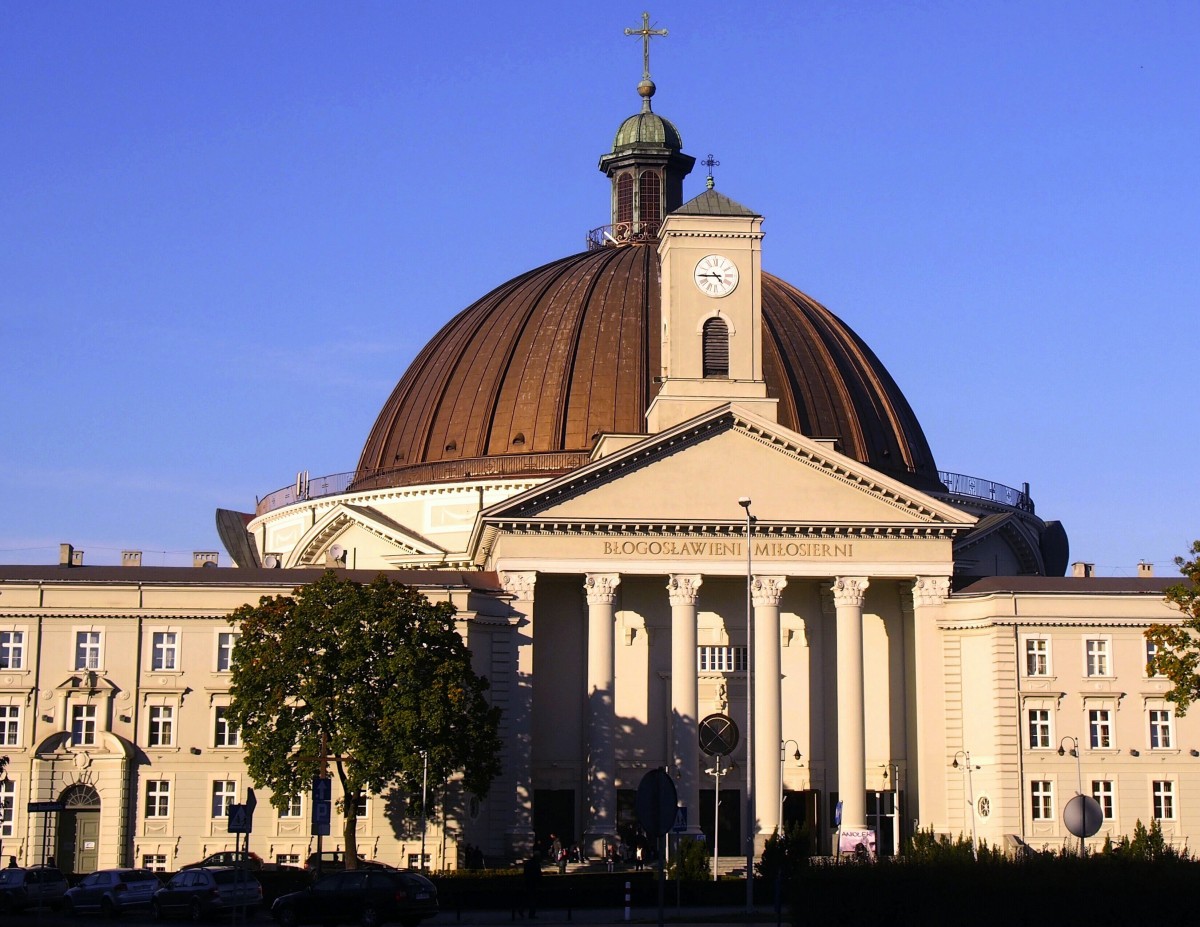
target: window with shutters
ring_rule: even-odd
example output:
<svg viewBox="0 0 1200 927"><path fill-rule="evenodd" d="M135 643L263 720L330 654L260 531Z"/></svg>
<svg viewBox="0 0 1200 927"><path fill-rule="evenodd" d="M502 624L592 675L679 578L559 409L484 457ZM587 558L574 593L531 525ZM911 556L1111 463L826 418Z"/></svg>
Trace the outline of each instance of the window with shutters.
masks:
<svg viewBox="0 0 1200 927"><path fill-rule="evenodd" d="M729 378L729 343L728 328L724 320L719 318L711 318L704 323L703 330L703 377L708 378Z"/></svg>

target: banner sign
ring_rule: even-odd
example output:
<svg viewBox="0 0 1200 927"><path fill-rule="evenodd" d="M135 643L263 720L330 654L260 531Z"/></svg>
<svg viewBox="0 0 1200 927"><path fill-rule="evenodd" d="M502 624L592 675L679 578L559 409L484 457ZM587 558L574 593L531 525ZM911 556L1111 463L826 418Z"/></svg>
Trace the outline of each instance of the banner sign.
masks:
<svg viewBox="0 0 1200 927"><path fill-rule="evenodd" d="M860 844L866 847L872 859L877 858L876 849L876 835L873 829L845 829L840 831L839 844L839 852L848 853L854 853Z"/></svg>

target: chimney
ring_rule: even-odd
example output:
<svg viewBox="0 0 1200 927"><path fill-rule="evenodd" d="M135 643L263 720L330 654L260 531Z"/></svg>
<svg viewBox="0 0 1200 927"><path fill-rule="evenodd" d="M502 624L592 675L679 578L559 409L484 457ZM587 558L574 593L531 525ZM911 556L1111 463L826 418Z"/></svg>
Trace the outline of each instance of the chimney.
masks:
<svg viewBox="0 0 1200 927"><path fill-rule="evenodd" d="M1143 561L1139 561L1137 574L1139 578L1153 578L1154 574L1153 564Z"/></svg>
<svg viewBox="0 0 1200 927"><path fill-rule="evenodd" d="M60 543L60 566L69 567L73 565L73 558L74 550L72 545L68 543Z"/></svg>
<svg viewBox="0 0 1200 927"><path fill-rule="evenodd" d="M142 551L122 550L122 565L126 567L142 567Z"/></svg>
<svg viewBox="0 0 1200 927"><path fill-rule="evenodd" d="M1077 561L1072 564L1072 576L1080 578L1089 578L1094 576L1094 564L1080 561Z"/></svg>
<svg viewBox="0 0 1200 927"><path fill-rule="evenodd" d="M193 553L193 566L198 568L213 567L218 567L218 552L212 551L197 551Z"/></svg>

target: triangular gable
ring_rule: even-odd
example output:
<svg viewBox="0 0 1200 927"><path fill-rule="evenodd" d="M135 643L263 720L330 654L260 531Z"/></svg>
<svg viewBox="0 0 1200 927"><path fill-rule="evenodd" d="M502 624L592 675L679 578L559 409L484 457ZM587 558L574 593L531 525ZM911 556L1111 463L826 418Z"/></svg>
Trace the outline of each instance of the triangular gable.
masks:
<svg viewBox="0 0 1200 927"><path fill-rule="evenodd" d="M962 560L994 540L1004 545L1019 565L1021 572L1025 574L1042 574L1045 570L1038 536L1031 529L1027 522L1011 512L992 513L982 518L970 532L957 538L954 543L955 560Z"/></svg>
<svg viewBox="0 0 1200 927"><path fill-rule="evenodd" d="M893 528L943 526L953 534L968 529L976 519L963 511L882 474L816 440L810 439L731 403L645 439L481 512L481 525L530 520L582 524L594 522L701 524L741 519L738 497L751 497L760 524L776 522L816 529L860 527Z"/></svg>
<svg viewBox="0 0 1200 927"><path fill-rule="evenodd" d="M397 555L408 557L417 556L439 559L445 555L445 549L369 506L340 503L327 511L303 536L289 555L284 566L288 568L319 566L324 565L328 548L348 532L358 528L394 547Z"/></svg>

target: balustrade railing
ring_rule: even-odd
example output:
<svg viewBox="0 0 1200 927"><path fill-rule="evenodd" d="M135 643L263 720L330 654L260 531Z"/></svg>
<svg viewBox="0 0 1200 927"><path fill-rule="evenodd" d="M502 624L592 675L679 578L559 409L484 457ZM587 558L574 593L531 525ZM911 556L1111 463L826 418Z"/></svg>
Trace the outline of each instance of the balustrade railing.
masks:
<svg viewBox="0 0 1200 927"><path fill-rule="evenodd" d="M946 486L951 495L957 495L991 501L1034 514L1034 504L1029 494L1029 486L1026 482L1021 490L992 481L972 476L945 471L939 471L938 476Z"/></svg>

